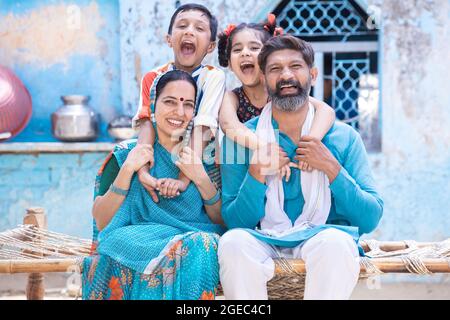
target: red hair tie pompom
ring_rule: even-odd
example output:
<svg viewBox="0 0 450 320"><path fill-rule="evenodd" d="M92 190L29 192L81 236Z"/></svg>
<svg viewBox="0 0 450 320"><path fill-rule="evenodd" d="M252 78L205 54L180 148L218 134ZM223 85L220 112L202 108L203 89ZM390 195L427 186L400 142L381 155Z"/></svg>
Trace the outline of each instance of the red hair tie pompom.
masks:
<svg viewBox="0 0 450 320"><path fill-rule="evenodd" d="M224 33L225 33L227 37L230 37L230 35L236 27L236 25L234 24L229 24L225 30L224 29Z"/></svg>
<svg viewBox="0 0 450 320"><path fill-rule="evenodd" d="M275 28L274 32L274 36L279 36L283 35L284 31L283 28L279 27L278 27L276 28Z"/></svg>
<svg viewBox="0 0 450 320"><path fill-rule="evenodd" d="M276 16L274 14L270 13L267 18L269 26L270 25L275 25L276 23Z"/></svg>
<svg viewBox="0 0 450 320"><path fill-rule="evenodd" d="M274 14L270 13L267 18L267 22L264 26L264 29L269 32L270 32L271 28L275 27L274 30L273 35L271 36L276 36L284 34L283 33L283 29L279 27L276 27L276 17Z"/></svg>

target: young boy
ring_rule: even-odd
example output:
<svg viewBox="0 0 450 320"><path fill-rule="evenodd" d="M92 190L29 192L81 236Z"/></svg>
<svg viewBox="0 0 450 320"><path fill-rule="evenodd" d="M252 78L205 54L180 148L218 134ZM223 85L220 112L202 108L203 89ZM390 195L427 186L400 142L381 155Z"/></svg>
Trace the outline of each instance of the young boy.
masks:
<svg viewBox="0 0 450 320"><path fill-rule="evenodd" d="M195 153L199 155L203 155L203 150L210 140L218 125L218 114L225 90L225 76L222 70L209 66L203 66L202 62L206 55L210 53L215 49L218 24L216 19L205 6L197 4L186 4L179 7L172 16L166 40L169 46L174 50L174 61L146 74L141 82L141 94L138 112L133 119L133 126L140 129L138 144L155 144L155 131L151 122L151 112L150 107L152 103L150 96L150 90L155 79L161 74L171 70L177 69L189 72L197 82L198 90L197 108L198 112L194 120L192 136L190 144ZM184 191L190 183L189 179L182 174L176 179L167 178L158 180L150 175L149 168L154 163L150 163L137 172L140 181L150 194L154 201L158 203L158 197L155 190L159 190L161 196L168 197L173 197Z"/></svg>

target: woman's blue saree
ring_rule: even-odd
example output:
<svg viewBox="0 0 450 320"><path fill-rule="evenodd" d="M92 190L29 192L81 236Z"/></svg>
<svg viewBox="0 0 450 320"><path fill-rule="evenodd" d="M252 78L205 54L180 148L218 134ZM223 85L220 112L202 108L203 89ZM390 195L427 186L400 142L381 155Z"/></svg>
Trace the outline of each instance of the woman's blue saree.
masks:
<svg viewBox="0 0 450 320"><path fill-rule="evenodd" d="M214 299L219 280L219 267L217 257L217 248L219 236L225 230L220 226L213 224L205 212L200 194L192 182L184 193L173 199L160 198L159 203L154 203L145 189L134 174L127 197L107 227L99 233L94 225L94 241L93 254L84 260L82 280L83 290L83 299ZM162 177L177 178L180 170L173 163L170 153L155 141L154 150L155 165L151 170L151 175L158 178ZM107 159L105 163L114 155L120 167L123 164L130 150L135 146L135 142L120 144ZM103 166L97 177L96 190L97 196L102 174Z"/></svg>

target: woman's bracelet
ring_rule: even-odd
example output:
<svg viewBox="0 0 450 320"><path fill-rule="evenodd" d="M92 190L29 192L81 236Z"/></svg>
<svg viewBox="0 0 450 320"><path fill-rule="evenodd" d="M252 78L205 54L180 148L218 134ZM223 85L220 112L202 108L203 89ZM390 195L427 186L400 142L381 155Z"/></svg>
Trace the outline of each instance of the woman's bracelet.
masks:
<svg viewBox="0 0 450 320"><path fill-rule="evenodd" d="M217 190L216 193L211 199L207 200L203 200L204 205L206 205L211 206L217 203L221 198L221 194L220 190Z"/></svg>
<svg viewBox="0 0 450 320"><path fill-rule="evenodd" d="M119 195L126 196L127 196L129 190L125 190L117 187L112 184L111 185L109 189L110 191Z"/></svg>

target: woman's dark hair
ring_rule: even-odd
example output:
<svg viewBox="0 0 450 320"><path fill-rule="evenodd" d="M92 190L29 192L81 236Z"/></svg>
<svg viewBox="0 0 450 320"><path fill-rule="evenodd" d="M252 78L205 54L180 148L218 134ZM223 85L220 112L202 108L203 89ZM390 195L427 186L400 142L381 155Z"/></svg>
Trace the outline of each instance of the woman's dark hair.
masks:
<svg viewBox="0 0 450 320"><path fill-rule="evenodd" d="M193 3L189 3L181 6L177 8L173 15L172 15L169 26L168 33L170 36L172 33L173 25L175 21L175 20L179 13L189 11L199 11L205 14L207 17L209 21L210 28L211 34L210 41L216 41L218 25L218 22L215 16L211 14L211 13L205 6L198 4Z"/></svg>
<svg viewBox="0 0 450 320"><path fill-rule="evenodd" d="M269 20L264 23L242 23L237 26L230 32L224 31L218 35L218 54L219 62L220 66L224 67L228 67L231 54L232 44L234 36L239 32L245 29L249 29L253 30L258 31L259 39L263 44L271 38L275 34L277 27L275 20L269 21Z"/></svg>
<svg viewBox="0 0 450 320"><path fill-rule="evenodd" d="M156 92L155 101L157 101L160 95L168 83L181 80L189 82L194 88L195 90L195 94L194 101L196 100L197 94L197 86L196 82L190 74L184 71L180 70L173 70L166 73L161 77L156 85Z"/></svg>

